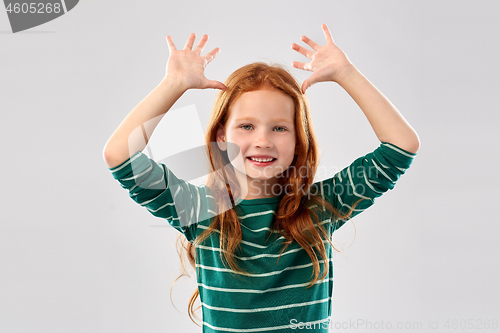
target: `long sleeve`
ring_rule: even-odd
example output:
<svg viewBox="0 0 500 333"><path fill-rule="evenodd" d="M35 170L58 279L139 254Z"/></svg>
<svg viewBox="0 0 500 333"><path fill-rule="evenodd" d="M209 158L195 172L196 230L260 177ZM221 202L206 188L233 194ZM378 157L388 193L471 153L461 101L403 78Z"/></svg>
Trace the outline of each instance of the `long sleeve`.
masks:
<svg viewBox="0 0 500 333"><path fill-rule="evenodd" d="M323 197L342 213L347 213L356 201L363 199L357 205L352 213L351 218L359 214L372 205L377 197L394 188L397 181L406 171L410 166L416 154L404 150L390 143L382 142L379 147L372 152L364 156L358 158L347 167L336 174L331 178L312 184L317 187L312 189L320 192ZM346 222L343 220L338 220L335 229L336 229Z"/></svg>
<svg viewBox="0 0 500 333"><path fill-rule="evenodd" d="M166 219L170 225L185 235L191 243L197 235L197 223L208 218L207 198L212 197L207 194L205 186L196 186L177 178L164 164L156 162L140 151L121 164L109 169L112 173L113 178L119 181L120 185L129 191L129 196L136 202L147 209L154 216Z"/></svg>

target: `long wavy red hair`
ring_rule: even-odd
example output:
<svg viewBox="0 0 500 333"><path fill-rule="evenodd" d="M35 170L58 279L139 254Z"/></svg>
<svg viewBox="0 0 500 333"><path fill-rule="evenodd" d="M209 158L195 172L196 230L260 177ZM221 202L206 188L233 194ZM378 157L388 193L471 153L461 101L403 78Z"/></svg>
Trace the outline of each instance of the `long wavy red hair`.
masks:
<svg viewBox="0 0 500 333"><path fill-rule="evenodd" d="M337 210L319 196L308 193L313 181L319 163L320 153L306 96L302 94L300 86L288 71L279 66L258 62L241 67L230 75L225 83L227 89L218 94L205 135L207 151L210 161L211 172L208 177L206 185L213 193L214 198L224 198L229 193L230 200L217 200L218 212L208 229L199 235L191 244L182 233L178 236L176 246L184 272L180 277L186 275L185 260L195 269L196 259L196 246L200 244L216 230L220 231L220 254L222 262L236 272L246 274L237 265L235 253L239 248L242 236L239 220L233 208L233 198L238 196L239 185L226 153L215 145L218 127L224 127L229 117L229 107L242 93L257 90L266 86L281 90L292 98L295 108L296 154L291 166L279 178L279 184L287 190L278 205L276 216L271 229L279 231L286 239L280 256L292 242L296 242L307 252L313 263L312 279L307 288L311 287L316 281L326 277L329 267L324 241L327 240L335 249L326 230L318 222L317 208L330 210L337 219L348 219L359 201L354 204L350 211L344 214ZM192 321L196 323L193 318L198 318L195 313L194 304L199 295L197 288L190 298L188 306L188 313ZM318 251L324 263L324 271L320 272L319 260L314 248ZM304 174L298 170L308 170Z"/></svg>

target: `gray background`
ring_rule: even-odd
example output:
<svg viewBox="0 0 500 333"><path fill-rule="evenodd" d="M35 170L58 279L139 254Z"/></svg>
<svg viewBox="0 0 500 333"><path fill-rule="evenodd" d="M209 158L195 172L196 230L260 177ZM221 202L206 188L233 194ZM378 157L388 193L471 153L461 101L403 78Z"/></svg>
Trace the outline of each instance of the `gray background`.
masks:
<svg viewBox="0 0 500 333"><path fill-rule="evenodd" d="M169 287L180 271L174 244L177 232L133 202L112 177L102 157L104 144L127 114L162 80L168 53L165 36L170 34L180 48L191 32L211 36L206 51L219 46L223 52L207 67L207 77L222 81L239 66L260 60L290 65L293 60L306 60L289 46L305 34L321 44L325 43L320 24L327 23L337 44L345 51L353 63L393 102L421 137L421 148L414 163L392 191L377 200L377 204L353 220L357 230L348 224L334 237L345 246L344 254L336 256L333 322L346 325L363 319L375 326L358 325L341 331L372 332L377 324L422 322L422 330L406 328L392 331L426 331L430 321L437 322L441 331L451 331L452 320L485 328L485 320L499 320L499 225L494 213L498 190L499 88L500 4L495 1L175 1L81 1L72 11L55 20L21 33L11 34L6 12L0 10L0 91L2 162L0 245L0 332L201 332L186 316L187 299L196 284L184 278L174 289L173 296L179 314L169 301ZM379 146L366 118L349 96L336 83L324 83L313 86L308 92L322 152L323 179ZM215 94L213 90L187 92L172 109L172 117L184 106L199 113L199 124L192 127L180 120L166 138L175 144L200 135L199 128L206 126ZM293 69L292 73L302 82L310 74ZM469 332L475 329L453 330Z"/></svg>

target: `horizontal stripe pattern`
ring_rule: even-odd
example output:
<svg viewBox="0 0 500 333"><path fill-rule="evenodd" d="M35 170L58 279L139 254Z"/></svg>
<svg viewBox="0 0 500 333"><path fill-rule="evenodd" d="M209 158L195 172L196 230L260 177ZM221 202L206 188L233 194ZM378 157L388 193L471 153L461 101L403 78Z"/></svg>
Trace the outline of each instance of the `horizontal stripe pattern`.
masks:
<svg viewBox="0 0 500 333"><path fill-rule="evenodd" d="M220 233L217 229L205 242L196 248L197 258L196 263L197 281L202 307L203 332L293 332L297 330L297 323L309 324L319 328L313 332L328 332L327 325L319 326L331 316L331 302L333 291L333 249L327 239L323 241L328 256L323 259L318 250L313 248L323 274L326 259L329 266L328 274L309 287L313 270L312 262L307 252L296 243L292 243L282 252L286 239L276 230L272 228L280 197L240 201L234 208L240 222L242 234L241 246L235 253L236 264L247 274L235 272L221 258L222 250L219 246ZM120 165L110 169L114 178L119 181L121 186L129 191L130 197L154 216L166 219L171 226L183 233L190 242L209 227L217 211L213 194L204 186L195 186L178 178L163 164L156 163L140 151ZM349 166L327 179L314 183L310 189L310 194L319 195L342 213L349 212L357 200L363 199L355 208L350 218L359 214L372 205L377 197L394 188L396 182L410 166L415 155L385 141L372 152L353 161ZM349 219L341 219L316 206L312 205L320 219L318 225L325 229L330 237L334 231L342 226Z"/></svg>
<svg viewBox="0 0 500 333"><path fill-rule="evenodd" d="M279 287L264 289L266 290L254 289L249 289L245 288L241 289L235 288L221 288L209 286L202 283L198 283L198 286L205 289L214 290L223 292L242 293L255 293L260 294L267 293L275 291L279 291L287 289L297 288L304 287L308 286L308 283L304 283L288 285ZM333 282L333 278L324 278L326 279L316 281L315 284L318 284L328 282Z"/></svg>
<svg viewBox="0 0 500 333"><path fill-rule="evenodd" d="M316 304L323 303L330 300L329 298L325 298L325 299L307 302L290 304L272 307L256 308L236 309L232 308L220 307L216 307L208 305L209 304L202 303L202 307L203 306L211 310L230 312L245 313L252 313L268 311L276 311L285 309L289 308L306 306Z"/></svg>

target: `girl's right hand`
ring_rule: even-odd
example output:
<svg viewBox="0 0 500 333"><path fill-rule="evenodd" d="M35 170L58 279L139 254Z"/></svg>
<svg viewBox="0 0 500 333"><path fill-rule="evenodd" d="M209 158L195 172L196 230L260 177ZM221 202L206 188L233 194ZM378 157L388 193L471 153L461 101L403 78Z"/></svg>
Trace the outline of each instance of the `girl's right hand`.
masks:
<svg viewBox="0 0 500 333"><path fill-rule="evenodd" d="M220 52L220 48L215 48L204 56L200 56L208 40L208 36L204 34L196 47L192 49L196 36L193 32L188 39L183 50L177 50L170 36L166 37L170 53L166 68L166 74L163 81L170 81L178 84L180 88L184 90L191 89L204 89L211 88L225 90L225 85L219 81L209 80L205 77L204 72L206 65L212 61Z"/></svg>

